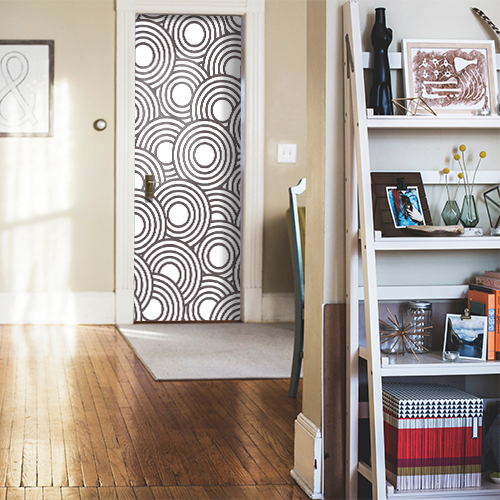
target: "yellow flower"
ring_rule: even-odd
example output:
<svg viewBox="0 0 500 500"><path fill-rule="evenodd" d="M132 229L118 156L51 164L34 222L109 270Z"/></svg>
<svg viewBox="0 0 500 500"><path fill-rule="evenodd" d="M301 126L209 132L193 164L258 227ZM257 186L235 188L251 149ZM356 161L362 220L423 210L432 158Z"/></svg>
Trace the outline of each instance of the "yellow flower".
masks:
<svg viewBox="0 0 500 500"><path fill-rule="evenodd" d="M461 179L463 179L464 178L464 174L461 172L458 173L458 178Z"/></svg>
<svg viewBox="0 0 500 500"><path fill-rule="evenodd" d="M466 150L466 146L462 144L459 148L461 152L464 152Z"/></svg>
<svg viewBox="0 0 500 500"><path fill-rule="evenodd" d="M443 169L443 173L445 174L449 174L450 173L450 169L446 167Z"/></svg>
<svg viewBox="0 0 500 500"><path fill-rule="evenodd" d="M480 158L484 158L486 157L486 153L485 151L481 151L479 154Z"/></svg>
<svg viewBox="0 0 500 500"><path fill-rule="evenodd" d="M454 159L458 161L461 158L459 154L458 153L454 155Z"/></svg>

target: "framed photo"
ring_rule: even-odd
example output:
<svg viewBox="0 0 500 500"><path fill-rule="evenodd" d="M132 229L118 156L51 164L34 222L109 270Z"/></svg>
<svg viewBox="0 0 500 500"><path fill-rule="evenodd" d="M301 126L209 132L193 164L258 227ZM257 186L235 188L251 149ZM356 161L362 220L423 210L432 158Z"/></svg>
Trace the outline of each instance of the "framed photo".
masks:
<svg viewBox="0 0 500 500"><path fill-rule="evenodd" d="M461 358L466 358L482 360L486 360L487 330L487 324L488 318L485 316L470 316L470 319L461 319L461 314L446 314L446 321L444 338L443 351L458 351Z"/></svg>
<svg viewBox="0 0 500 500"><path fill-rule="evenodd" d="M420 172L372 172L371 177L373 194L375 205L375 225L377 229L381 229L384 236L402 236L407 235L406 228L417 225L432 225L429 208Z"/></svg>
<svg viewBox="0 0 500 500"><path fill-rule="evenodd" d="M53 90L54 68L54 41L48 40L0 40L0 136L28 137L32 136L45 137L53 135Z"/></svg>
<svg viewBox="0 0 500 500"><path fill-rule="evenodd" d="M387 197L395 228L402 228L414 225L425 225L425 221L424 218L417 186L408 186L403 189L400 189L396 186L388 186L386 189Z"/></svg>
<svg viewBox="0 0 500 500"><path fill-rule="evenodd" d="M432 109L437 114L474 114L479 110L487 108L492 110L496 109L497 97L497 86L495 47L495 41L425 40L402 40L405 89L405 95L409 98L422 98Z"/></svg>

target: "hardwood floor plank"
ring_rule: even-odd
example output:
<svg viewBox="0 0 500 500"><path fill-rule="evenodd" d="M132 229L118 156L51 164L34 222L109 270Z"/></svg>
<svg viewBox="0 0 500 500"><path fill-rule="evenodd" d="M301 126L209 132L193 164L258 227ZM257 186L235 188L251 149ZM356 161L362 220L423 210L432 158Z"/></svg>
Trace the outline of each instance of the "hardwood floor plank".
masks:
<svg viewBox="0 0 500 500"><path fill-rule="evenodd" d="M78 451L82 473L83 486L98 486L99 482L96 463L94 457L91 437L85 413L85 407L90 409L92 405L91 397L87 382L85 373L79 359L77 360L71 358L66 364L66 378L69 382L68 387L68 392L73 413Z"/></svg>
<svg viewBox="0 0 500 500"><path fill-rule="evenodd" d="M210 400L217 409L218 413L224 418L223 423L231 430L228 434L231 441L234 437L232 444L233 449L238 449L243 448L251 457L261 471L268 480L264 478L262 482L268 484L283 483L290 482L289 473L290 467L281 463L281 460L276 460L272 449L261 439L259 435L255 435L254 430L246 421L241 413L237 402L230 403L225 397L221 398L217 397L220 392L218 388L219 384L215 383L210 385L211 391ZM201 401L205 397L208 390L206 384L197 383L197 390L192 392L194 398Z"/></svg>
<svg viewBox="0 0 500 500"><path fill-rule="evenodd" d="M83 488L79 488L80 492L80 496L81 500L99 500L98 488L96 487L81 487Z"/></svg>
<svg viewBox="0 0 500 500"><path fill-rule="evenodd" d="M101 361L98 349L98 341L96 337L94 329L88 329L88 335L84 337L85 342L90 355L89 359L92 370L89 366L88 376L89 384L91 390L96 412L99 418L99 421L107 450L108 448L115 449L118 447L118 441L116 437L114 429L103 395L102 390L109 387L109 382L103 371Z"/></svg>
<svg viewBox="0 0 500 500"><path fill-rule="evenodd" d="M61 490L61 494L62 500L81 500L80 492L80 488L78 487L62 487Z"/></svg>
<svg viewBox="0 0 500 500"><path fill-rule="evenodd" d="M231 450L237 455L240 462L250 474L254 482L258 484L271 484L275 481L281 482L281 477L271 465L250 439L246 438L241 441L237 438L244 435L240 426L234 425L232 417L227 412L225 408L219 407L218 415L221 421L221 425L226 431L224 434L224 439ZM205 396L199 390L198 384L192 388L191 393L195 399L201 401Z"/></svg>
<svg viewBox="0 0 500 500"><path fill-rule="evenodd" d="M309 498L297 485L274 485L274 487L278 492L284 500L304 500Z"/></svg>
<svg viewBox="0 0 500 500"><path fill-rule="evenodd" d="M0 500L10 498L28 500L98 500L104 498L115 500L233 500L244 499L267 500L300 499L305 497L288 474L293 464L293 428L295 417L300 409L301 386L296 400L287 397L287 382L279 380L239 380L158 382L153 379L122 337L113 327L83 326L0 326Z"/></svg>
<svg viewBox="0 0 500 500"><path fill-rule="evenodd" d="M110 459L117 486L124 486L128 485L135 486L142 486L146 484L139 462L136 452L132 444L130 436L118 403L115 397L115 392L111 389L106 389L103 393L105 397L109 412L112 416L115 431L119 446L120 447L113 451L113 458L110 454ZM120 470L124 482L117 478L116 468ZM123 408L129 408L129 406L123 406Z"/></svg>
<svg viewBox="0 0 500 500"><path fill-rule="evenodd" d="M37 375L37 364L41 361L32 351L31 345L27 349L26 383L25 394L25 416L24 429L23 448L22 465L21 486L36 486L37 482L37 383L36 379Z"/></svg>
<svg viewBox="0 0 500 500"><path fill-rule="evenodd" d="M122 408L122 413L131 439L132 445L137 455L140 466L143 472L143 476L147 485L152 486L157 486L162 485L159 473L157 469L155 460L152 454L148 442L145 440L140 427L136 420L133 410L130 408Z"/></svg>
<svg viewBox="0 0 500 500"><path fill-rule="evenodd" d="M43 490L43 500L62 500L61 492L61 488L59 487L44 487Z"/></svg>
<svg viewBox="0 0 500 500"><path fill-rule="evenodd" d="M206 491L205 487L189 486L180 486L176 487L169 487L169 492L172 498L176 500L210 500L210 497Z"/></svg>
<svg viewBox="0 0 500 500"><path fill-rule="evenodd" d="M221 384L213 383L214 395L222 405L226 407L230 413L235 415L235 418L245 433L260 450L269 462L277 471L285 482L290 483L294 483L293 479L288 475L293 461L293 447L284 453L280 444L256 418L252 411L237 398L235 396L235 392L231 387Z"/></svg>
<svg viewBox="0 0 500 500"><path fill-rule="evenodd" d="M134 487L134 493L136 497L137 500L153 500L154 496L149 486L141 486L139 487Z"/></svg>
<svg viewBox="0 0 500 500"><path fill-rule="evenodd" d="M158 393L162 390L164 384L152 381L148 374L143 373L139 377L142 387L150 396L151 403L154 407L158 417L161 421L165 422L164 427L167 431L171 440L181 456L189 472L189 484L200 485L208 485L221 480L215 468L208 458L199 444L191 429L191 425L186 425L186 420L179 409L178 402L172 400L164 401Z"/></svg>
<svg viewBox="0 0 500 500"><path fill-rule="evenodd" d="M6 483L6 476L8 467L9 457L9 450L7 449L0 449L0 487L4 488ZM1 495L0 496L0 500L2 500ZM1 422L1 417L0 420Z"/></svg>
<svg viewBox="0 0 500 500"><path fill-rule="evenodd" d="M131 377L129 380L130 384L130 388L126 394L133 414L137 422L142 422L141 433L148 441L155 445L151 447L151 452L154 457L158 467L161 484L166 485L189 484L189 478L193 475L198 477L196 468L189 472L185 468L175 445L175 440L165 427L162 421L159 417L149 399L149 392L145 390L139 381ZM159 428L160 432L156 432ZM148 482L149 485L153 484Z"/></svg>
<svg viewBox="0 0 500 500"><path fill-rule="evenodd" d="M170 488L162 486L153 486L152 485L151 490L152 491L154 500L177 500L172 496L170 492Z"/></svg>
<svg viewBox="0 0 500 500"><path fill-rule="evenodd" d="M18 487L11 487L7 488L6 500L24 500L24 488Z"/></svg>
<svg viewBox="0 0 500 500"><path fill-rule="evenodd" d="M42 488L34 487L26 487L25 490L24 495L24 499L27 500L43 500L43 490Z"/></svg>
<svg viewBox="0 0 500 500"><path fill-rule="evenodd" d="M65 444L61 413L61 403L58 389L56 367L57 363L53 362L46 363L47 377L47 391L49 410L50 443L52 470L52 486L57 487L68 486L67 468ZM49 343L53 359L57 359L57 355L58 349L56 340L57 336L55 327L48 327L49 337Z"/></svg>
<svg viewBox="0 0 500 500"><path fill-rule="evenodd" d="M6 478L6 487L18 487L21 485L22 463L24 431L24 425L26 390L26 378L27 364L24 357L19 354L15 375L15 391L12 402L12 423L9 450L8 466ZM16 341L16 350L20 351L21 347L19 344L21 339L17 336Z"/></svg>
<svg viewBox="0 0 500 500"><path fill-rule="evenodd" d="M137 500L136 498L135 491L133 487L116 487L115 489L117 496L118 500Z"/></svg>
<svg viewBox="0 0 500 500"><path fill-rule="evenodd" d="M182 392L182 383L176 383L172 385L178 390L181 388L180 399L186 403L189 403L189 408L192 412L194 408L198 408L197 421L199 416L205 414L210 414L210 421L201 427L212 427L217 426L220 432L210 430L213 439L216 439L218 449L223 455L231 460L236 468L242 476L240 481L235 484L253 484L260 480L263 482L269 482L269 479L257 465L241 444L235 437L237 425L233 419L227 415L225 411L219 412L220 408L216 408L211 397L209 402L205 394L208 390L200 391L199 384L193 383ZM205 383L204 388L208 387Z"/></svg>
<svg viewBox="0 0 500 500"><path fill-rule="evenodd" d="M76 333L73 326L63 326L61 327L53 327L54 335L57 335L59 342L52 346L53 352L61 361L55 364L55 368L61 412L61 422L63 431L65 447L65 456L67 467L67 479L69 487L79 487L84 485L83 477L78 445L78 440L75 419L67 381L68 377L65 360L72 351L68 344Z"/></svg>
<svg viewBox="0 0 500 500"><path fill-rule="evenodd" d="M98 490L99 500L118 500L117 494L115 488L113 487L99 487Z"/></svg>
<svg viewBox="0 0 500 500"><path fill-rule="evenodd" d="M261 496L262 500L282 500L282 498L278 491L277 491L273 485L257 485L256 487L259 492Z"/></svg>
<svg viewBox="0 0 500 500"><path fill-rule="evenodd" d="M47 486L52 486L52 468L50 438L50 422L48 396L47 369L47 364L52 362L51 358L47 356L47 343L49 340L45 327L37 326L34 330L34 335L42 341L36 344L40 351L40 357L36 363L37 377L36 381L37 395L37 481L36 486L42 487Z"/></svg>
<svg viewBox="0 0 500 500"><path fill-rule="evenodd" d="M25 422L23 446L22 469L21 486L37 486L37 450L38 446L37 441L37 410L36 379L36 366L35 366L29 375L29 379L27 387L27 391L25 411ZM36 365L36 359L33 363Z"/></svg>

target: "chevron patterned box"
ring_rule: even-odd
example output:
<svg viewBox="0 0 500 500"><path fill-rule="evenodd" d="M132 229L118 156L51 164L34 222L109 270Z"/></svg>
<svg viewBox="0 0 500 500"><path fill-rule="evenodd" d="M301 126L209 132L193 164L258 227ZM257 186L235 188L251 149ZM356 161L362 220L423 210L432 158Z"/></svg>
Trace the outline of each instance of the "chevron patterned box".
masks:
<svg viewBox="0 0 500 500"><path fill-rule="evenodd" d="M383 396L385 451L387 478L397 491L452 488L472 488L481 486L481 460L483 403L482 399L448 385L396 383L383 383Z"/></svg>

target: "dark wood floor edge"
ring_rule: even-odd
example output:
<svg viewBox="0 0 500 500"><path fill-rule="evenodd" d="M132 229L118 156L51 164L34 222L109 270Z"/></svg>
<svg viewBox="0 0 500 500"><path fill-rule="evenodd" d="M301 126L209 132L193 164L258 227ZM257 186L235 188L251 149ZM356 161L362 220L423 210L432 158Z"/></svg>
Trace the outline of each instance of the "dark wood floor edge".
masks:
<svg viewBox="0 0 500 500"><path fill-rule="evenodd" d="M324 422L323 427L325 460L324 465L324 496L325 500L345 499L345 493L346 425L346 303L337 304L330 303L324 305L324 344L323 361L324 371L323 375L324 391Z"/></svg>

